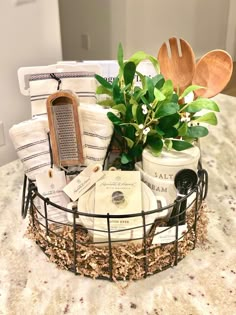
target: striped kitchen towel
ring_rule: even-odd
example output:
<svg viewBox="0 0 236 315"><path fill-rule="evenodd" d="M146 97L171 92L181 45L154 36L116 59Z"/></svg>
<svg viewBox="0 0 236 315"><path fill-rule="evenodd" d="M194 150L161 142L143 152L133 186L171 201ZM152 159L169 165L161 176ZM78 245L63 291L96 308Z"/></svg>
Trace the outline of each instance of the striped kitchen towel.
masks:
<svg viewBox="0 0 236 315"><path fill-rule="evenodd" d="M69 90L75 93L79 98L81 102L89 104L92 103L92 104L96 103L96 93L97 83L94 72L81 71L79 72L57 72L56 74L52 73L43 73L33 74L29 76L29 83L31 104L32 116L41 115L47 113L46 104L46 100L48 96L60 89Z"/></svg>
<svg viewBox="0 0 236 315"><path fill-rule="evenodd" d="M9 131L10 136L16 151L19 158L23 164L24 169L25 173L31 180L35 180L35 175L42 172L47 170L51 166L50 151L48 136L48 121L47 116L41 116L12 126Z"/></svg>
<svg viewBox="0 0 236 315"><path fill-rule="evenodd" d="M108 119L107 114L112 109L106 108L96 104L89 104L91 105L81 103L79 107L79 115L82 139L84 159L84 163L86 166L92 163L97 163L103 165L107 152L113 133L114 128L112 122ZM113 112L117 113L117 111L112 110Z"/></svg>

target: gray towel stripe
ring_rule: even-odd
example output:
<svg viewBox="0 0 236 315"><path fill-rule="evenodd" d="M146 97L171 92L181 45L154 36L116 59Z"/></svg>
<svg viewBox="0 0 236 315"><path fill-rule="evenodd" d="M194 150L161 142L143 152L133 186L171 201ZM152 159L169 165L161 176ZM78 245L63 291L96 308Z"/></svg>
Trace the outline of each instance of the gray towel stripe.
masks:
<svg viewBox="0 0 236 315"><path fill-rule="evenodd" d="M20 160L23 162L27 161L34 158L47 154L49 154L49 150L47 151L39 152L39 153L26 157Z"/></svg>
<svg viewBox="0 0 236 315"><path fill-rule="evenodd" d="M36 145L48 142L48 138L47 138L45 139L44 139L30 143L27 144L17 148L16 151L17 152L18 152L25 149L30 147Z"/></svg>
<svg viewBox="0 0 236 315"><path fill-rule="evenodd" d="M61 79L66 78L86 78L86 77L90 78L94 78L94 75L96 75L92 72L88 72L83 71L79 72L60 72L62 73L57 72L56 75L57 77ZM45 80L46 79L55 80L51 78L50 73L42 73L40 74L34 74L29 77L29 81Z"/></svg>
<svg viewBox="0 0 236 315"><path fill-rule="evenodd" d="M36 170L46 166L50 165L50 162L46 163L44 163L40 165L38 165L29 169L26 170L26 173L29 173Z"/></svg>
<svg viewBox="0 0 236 315"><path fill-rule="evenodd" d="M83 134L87 136L96 137L103 140L109 140L111 137L111 135L107 136L103 136L89 132L84 131Z"/></svg>
<svg viewBox="0 0 236 315"><path fill-rule="evenodd" d="M85 148L86 147L90 149L101 150L107 150L107 147L103 147L87 144L85 144Z"/></svg>

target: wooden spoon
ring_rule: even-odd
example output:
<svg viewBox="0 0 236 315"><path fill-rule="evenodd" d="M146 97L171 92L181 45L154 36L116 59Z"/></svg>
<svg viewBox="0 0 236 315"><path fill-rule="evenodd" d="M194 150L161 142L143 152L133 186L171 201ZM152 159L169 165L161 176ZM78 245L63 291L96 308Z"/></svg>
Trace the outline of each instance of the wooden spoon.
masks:
<svg viewBox="0 0 236 315"><path fill-rule="evenodd" d="M179 89L181 93L187 86L191 84L192 80L195 70L195 56L193 51L190 45L186 41L182 39L178 39L173 37L168 40L169 46L168 48L167 43L163 43L159 51L157 56L160 66L160 70L165 79L170 79L173 81L174 89ZM170 55L168 52L169 49Z"/></svg>
<svg viewBox="0 0 236 315"><path fill-rule="evenodd" d="M192 84L202 86L207 89L199 89L194 92L195 98L199 96L203 97L210 98L216 95L222 91L225 87L229 81L231 77L233 69L233 62L231 57L226 51L222 50L213 50L203 55L197 63L195 73L193 77Z"/></svg>

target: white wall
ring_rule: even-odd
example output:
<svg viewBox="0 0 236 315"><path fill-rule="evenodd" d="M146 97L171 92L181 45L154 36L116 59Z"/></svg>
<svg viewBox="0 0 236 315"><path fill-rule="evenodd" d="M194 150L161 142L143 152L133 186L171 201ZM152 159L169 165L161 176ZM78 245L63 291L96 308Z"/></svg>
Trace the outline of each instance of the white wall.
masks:
<svg viewBox="0 0 236 315"><path fill-rule="evenodd" d="M63 56L65 60L98 59L102 59L109 58L110 54L110 39L111 35L110 22L110 0L59 0L61 27L61 33L63 45ZM90 49L88 51L82 47L81 38L83 34L89 36Z"/></svg>
<svg viewBox="0 0 236 315"><path fill-rule="evenodd" d="M9 128L14 124L25 120L31 118L30 102L28 98L20 94L17 77L17 71L20 66L32 66L52 64L62 59L60 33L58 2L57 0L35 0L34 2L17 6L13 5L14 0L0 0L0 7L1 16L0 21L0 36L1 40L0 59L0 91L1 95L0 110L0 121L4 123L5 145L0 146L0 166L17 158L16 154L8 135Z"/></svg>
<svg viewBox="0 0 236 315"><path fill-rule="evenodd" d="M119 43L121 43L125 46L123 47L126 48L127 42L126 38L127 36L127 25L129 17L128 15L127 17L127 2L130 0L120 0L118 1L114 0L110 0L110 22L111 36L109 41L110 49L110 54L109 58L112 59L116 59L117 57L117 50Z"/></svg>
<svg viewBox="0 0 236 315"><path fill-rule="evenodd" d="M116 59L118 43L120 42L124 43L126 34L126 0L88 0L59 0L59 4L61 25L61 30L63 53L63 58L66 60L81 60L85 59L89 60L98 59ZM81 35L86 34L89 36L90 47L88 51L82 47Z"/></svg>
<svg viewBox="0 0 236 315"><path fill-rule="evenodd" d="M181 37L188 41L193 48L196 56L201 56L209 50L219 48L224 49L226 44L225 40L227 28L228 10L229 0L149 0L127 0L126 19L127 23L126 28L126 51L128 56L137 50L144 50L156 56L159 49L163 42L172 36Z"/></svg>
<svg viewBox="0 0 236 315"><path fill-rule="evenodd" d="M229 0L230 2L229 7L229 11L227 29L226 46L226 50L230 53L234 60L236 60L236 15L236 1L234 0Z"/></svg>
<svg viewBox="0 0 236 315"><path fill-rule="evenodd" d="M59 0L62 30L63 55L65 59L112 59L116 58L117 45L120 41L123 43L126 59L137 50L144 50L151 54L156 55L162 43L170 37L175 36L184 38L191 44L195 52L197 58L201 56L209 50L218 48L222 49L226 49L226 38L228 22L229 1L236 2L235 0L120 0ZM83 33L89 34L91 41L91 48L87 51L81 48L81 42L80 38Z"/></svg>

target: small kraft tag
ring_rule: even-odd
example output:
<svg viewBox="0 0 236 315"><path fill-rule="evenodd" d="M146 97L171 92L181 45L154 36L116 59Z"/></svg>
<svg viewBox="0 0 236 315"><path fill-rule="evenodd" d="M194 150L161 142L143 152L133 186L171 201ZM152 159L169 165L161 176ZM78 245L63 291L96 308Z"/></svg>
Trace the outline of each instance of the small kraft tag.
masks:
<svg viewBox="0 0 236 315"><path fill-rule="evenodd" d="M152 243L153 244L162 244L174 242L176 239L176 227L174 226L170 228L166 227L157 227L155 231L155 235L157 232L158 234L154 236ZM185 225L179 225L178 228L178 235L179 241L183 240L183 238L180 238L182 235L187 232L187 224L183 224Z"/></svg>
<svg viewBox="0 0 236 315"><path fill-rule="evenodd" d="M50 169L46 172L41 173L36 176L36 182L38 189L38 191L43 197L48 198L52 202L62 207L66 207L69 202L69 198L67 196L63 191L63 189L66 184L66 179L64 171L54 169ZM67 222L66 214L67 213L51 205L47 205L47 217L52 220L63 223ZM44 208L44 204L42 200L40 200L41 206L41 212Z"/></svg>
<svg viewBox="0 0 236 315"><path fill-rule="evenodd" d="M75 201L94 185L98 180L104 176L103 172L102 171L102 166L99 164L91 164L86 168L68 184L64 187L63 191L70 197L72 201Z"/></svg>

